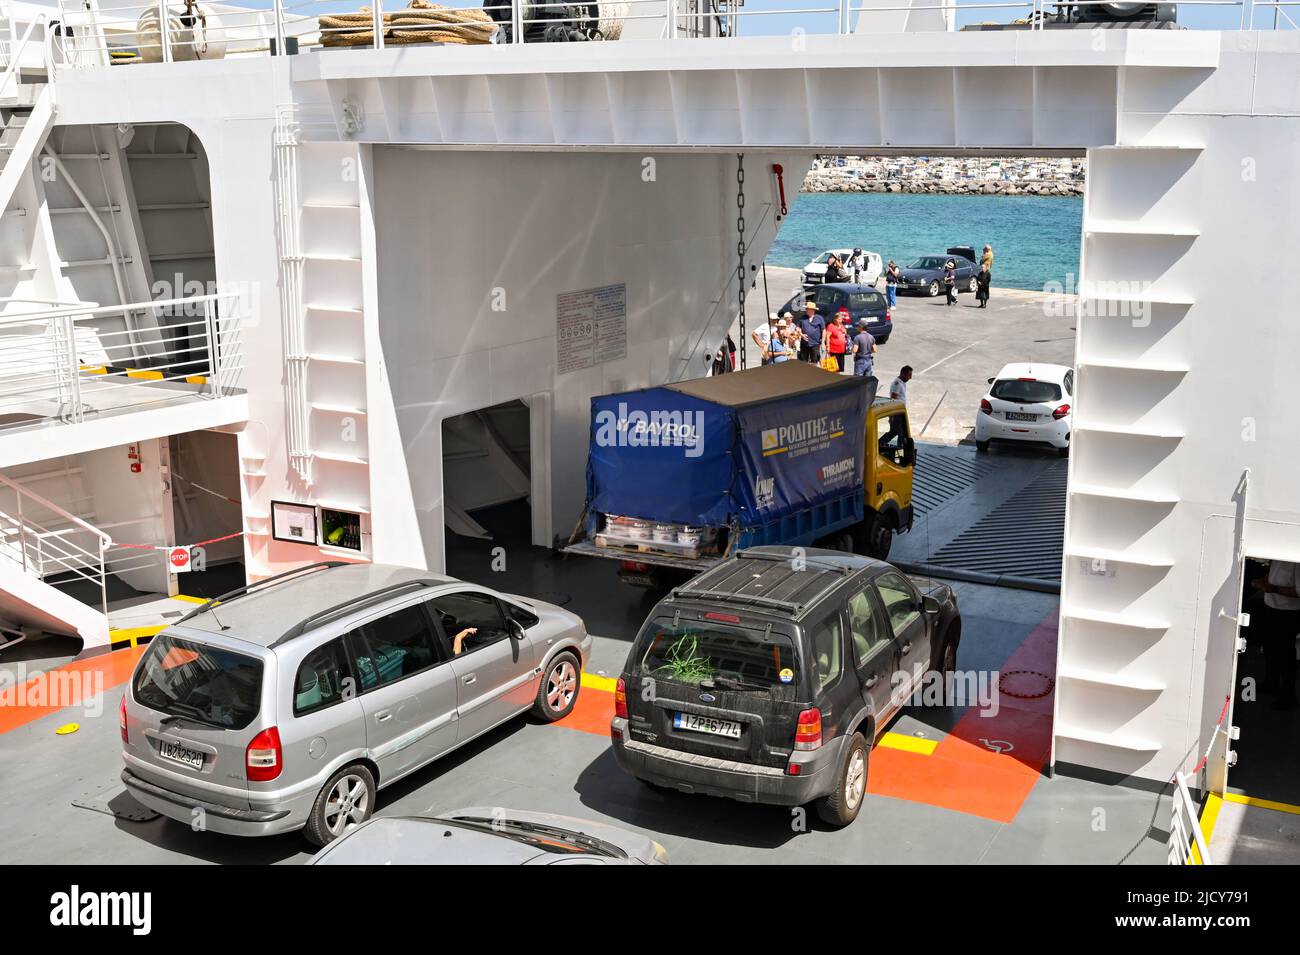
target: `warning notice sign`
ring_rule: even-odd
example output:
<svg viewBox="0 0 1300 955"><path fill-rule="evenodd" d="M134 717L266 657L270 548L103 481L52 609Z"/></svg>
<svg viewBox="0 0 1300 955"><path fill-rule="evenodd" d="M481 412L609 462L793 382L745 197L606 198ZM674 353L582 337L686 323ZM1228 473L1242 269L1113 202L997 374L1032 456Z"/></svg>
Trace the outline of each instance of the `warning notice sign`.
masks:
<svg viewBox="0 0 1300 955"><path fill-rule="evenodd" d="M557 371L562 374L591 367L596 364L626 357L627 347L626 285L622 283L586 290L564 292L557 296Z"/></svg>

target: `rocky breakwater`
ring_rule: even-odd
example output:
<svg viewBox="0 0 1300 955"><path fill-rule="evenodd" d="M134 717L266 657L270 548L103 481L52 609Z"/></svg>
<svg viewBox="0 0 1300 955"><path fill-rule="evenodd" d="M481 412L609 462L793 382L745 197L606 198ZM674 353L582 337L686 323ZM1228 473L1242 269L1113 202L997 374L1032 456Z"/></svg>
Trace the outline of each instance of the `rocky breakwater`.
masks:
<svg viewBox="0 0 1300 955"><path fill-rule="evenodd" d="M894 193L944 195L1017 195L1050 197L1071 196L1082 196L1084 192L1084 181L1067 180L887 179L869 179L851 176L839 171L815 169L809 172L803 184L802 191L812 193Z"/></svg>

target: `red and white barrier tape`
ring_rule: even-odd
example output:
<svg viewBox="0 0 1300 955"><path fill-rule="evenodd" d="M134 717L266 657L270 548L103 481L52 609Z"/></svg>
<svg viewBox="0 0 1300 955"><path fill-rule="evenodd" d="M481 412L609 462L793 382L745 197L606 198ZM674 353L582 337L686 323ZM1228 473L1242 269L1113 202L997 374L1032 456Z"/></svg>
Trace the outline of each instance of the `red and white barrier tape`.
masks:
<svg viewBox="0 0 1300 955"><path fill-rule="evenodd" d="M1218 733L1223 729L1229 707L1231 696L1229 695L1225 700L1213 733L1205 752L1197 764L1188 774L1190 776L1198 774L1208 761L1209 756L1217 737Z"/></svg>
<svg viewBox="0 0 1300 955"><path fill-rule="evenodd" d="M193 548L225 541L243 536L244 532L240 531L231 534L186 545L181 544L175 545L154 545L113 542L112 547L134 549L167 551L177 547L186 547Z"/></svg>

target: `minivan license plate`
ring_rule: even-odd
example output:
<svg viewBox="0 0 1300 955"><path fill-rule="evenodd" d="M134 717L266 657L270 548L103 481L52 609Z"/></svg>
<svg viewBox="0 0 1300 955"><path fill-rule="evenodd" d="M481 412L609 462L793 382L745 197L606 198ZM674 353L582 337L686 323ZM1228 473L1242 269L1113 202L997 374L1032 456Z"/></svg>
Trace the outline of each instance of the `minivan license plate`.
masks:
<svg viewBox="0 0 1300 955"><path fill-rule="evenodd" d="M740 724L736 722L678 712L674 716L674 728L676 729L734 738L740 738Z"/></svg>
<svg viewBox="0 0 1300 955"><path fill-rule="evenodd" d="M203 753L177 743L164 740L159 741L159 755L164 759L182 764L194 769L202 769L204 758Z"/></svg>

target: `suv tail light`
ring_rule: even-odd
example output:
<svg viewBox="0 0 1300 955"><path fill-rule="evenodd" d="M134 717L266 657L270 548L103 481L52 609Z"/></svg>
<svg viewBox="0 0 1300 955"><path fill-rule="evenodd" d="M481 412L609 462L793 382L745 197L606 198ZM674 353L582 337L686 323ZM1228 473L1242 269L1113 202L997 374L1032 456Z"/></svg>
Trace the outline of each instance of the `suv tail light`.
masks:
<svg viewBox="0 0 1300 955"><path fill-rule="evenodd" d="M993 410L990 402L986 399L981 399L980 404L980 412L986 414L991 415Z"/></svg>
<svg viewBox="0 0 1300 955"><path fill-rule="evenodd" d="M127 714L126 697L124 693L119 709L119 723L121 739L124 744L129 744L129 736L127 722Z"/></svg>
<svg viewBox="0 0 1300 955"><path fill-rule="evenodd" d="M794 746L794 750L814 750L820 747L822 742L822 722L821 713L818 708L810 708L801 712L798 717Z"/></svg>
<svg viewBox="0 0 1300 955"><path fill-rule="evenodd" d="M1070 413L1071 408L1070 404L1063 404L1055 409L1052 413L1053 419L1060 421Z"/></svg>
<svg viewBox="0 0 1300 955"><path fill-rule="evenodd" d="M627 705L626 684L624 678L619 678L616 685L615 696L615 716L621 718L626 719L629 717Z"/></svg>
<svg viewBox="0 0 1300 955"><path fill-rule="evenodd" d="M273 780L279 776L283 767L283 752L277 727L269 727L256 735L249 743L246 752L246 771L248 782L261 782Z"/></svg>

